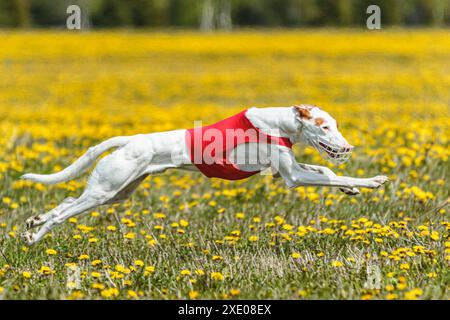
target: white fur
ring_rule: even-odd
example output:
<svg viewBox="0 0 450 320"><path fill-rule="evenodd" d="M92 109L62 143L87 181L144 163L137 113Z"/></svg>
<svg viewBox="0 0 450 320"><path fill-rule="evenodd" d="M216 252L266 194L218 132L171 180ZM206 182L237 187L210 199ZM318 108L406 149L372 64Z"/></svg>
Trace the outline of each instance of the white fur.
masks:
<svg viewBox="0 0 450 320"><path fill-rule="evenodd" d="M179 169L193 171L198 171L190 160L185 141L185 129L172 131L113 138L105 141L91 148L81 157L70 166L58 173L48 175L26 174L21 178L38 182L50 184L68 181L78 176L84 171L104 152L115 147L119 148L100 160L90 176L86 188L79 198L68 198L55 208L48 212L28 219L26 224L29 229L41 225L43 226L35 233L25 232L22 237L30 245L40 240L49 231L69 218L101 205L116 203L127 199L144 179L149 175L162 173L169 169ZM237 153L239 169L246 171L251 171L269 168L280 175L289 188L301 186L324 186L339 187L347 194L358 194L356 187L377 188L387 181L387 177L381 176L366 179L338 176L326 167L298 164L291 149L283 146L250 144L250 149L240 145L232 152ZM302 142L301 122L294 107L281 107L279 108L252 108L248 110L246 116L256 127L269 134L288 138L294 143ZM254 158L258 154L263 163L244 164L244 159ZM321 117L329 117L328 122L335 121L327 113L319 113ZM330 134L343 138L336 129Z"/></svg>

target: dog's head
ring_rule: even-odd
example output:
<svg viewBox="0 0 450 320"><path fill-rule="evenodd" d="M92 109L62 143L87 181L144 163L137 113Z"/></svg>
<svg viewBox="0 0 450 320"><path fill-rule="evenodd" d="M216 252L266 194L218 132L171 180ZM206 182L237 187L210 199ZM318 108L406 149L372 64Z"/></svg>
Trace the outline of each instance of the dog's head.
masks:
<svg viewBox="0 0 450 320"><path fill-rule="evenodd" d="M301 124L300 126L299 137L301 141L312 146L322 154L320 155L325 155L327 160L336 164L341 164L348 161L354 147L350 145L340 132L339 133L337 121L327 113L316 106L304 105L294 106L297 115L297 119Z"/></svg>

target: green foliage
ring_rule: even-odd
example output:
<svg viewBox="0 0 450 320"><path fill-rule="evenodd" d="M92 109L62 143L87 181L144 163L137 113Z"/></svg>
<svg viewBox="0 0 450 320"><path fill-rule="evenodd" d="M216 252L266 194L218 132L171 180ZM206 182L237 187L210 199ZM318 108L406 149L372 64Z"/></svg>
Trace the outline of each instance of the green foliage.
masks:
<svg viewBox="0 0 450 320"><path fill-rule="evenodd" d="M422 25L439 26L448 25L450 21L449 9L450 5L450 0L410 0L406 1L398 0L126 0L57 0L1 0L0 5L0 27L24 27L29 26L30 22L35 26L64 26L67 15L66 11L67 5L76 4L81 5L85 21L89 21L95 27L136 27L159 26L189 26L194 27L200 25L204 6L208 3L215 8L215 14L219 15L224 3L229 3L231 7L231 19L234 26L325 26L329 25L346 26L364 26L367 18L366 10L368 6L374 4L380 6L382 13L382 25Z"/></svg>

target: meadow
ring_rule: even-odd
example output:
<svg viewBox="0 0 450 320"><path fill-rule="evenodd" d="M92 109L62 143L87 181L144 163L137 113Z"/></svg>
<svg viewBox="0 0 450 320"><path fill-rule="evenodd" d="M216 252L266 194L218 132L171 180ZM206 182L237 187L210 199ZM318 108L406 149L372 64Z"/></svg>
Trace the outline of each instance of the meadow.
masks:
<svg viewBox="0 0 450 320"><path fill-rule="evenodd" d="M448 30L383 30L379 32L323 29L299 31L245 31L232 33L202 34L191 32L112 32L72 33L64 31L0 32L0 299L411 299L450 299L449 177L450 97L450 34ZM270 176L257 175L245 181L233 182L210 180L196 173L174 172L147 178L129 201L72 218L33 247L24 246L20 238L26 218L47 211L67 197L81 194L87 174L73 181L51 186L17 180L25 172L51 173L68 166L90 146L112 136L192 127L195 120L211 123L251 106L284 106L306 103L320 105L340 122L340 131L356 148L351 161L338 167L331 165L310 148L295 147L299 162L327 165L337 173L353 176L389 175L391 182L380 190L362 190L361 196L349 197L335 189L314 187L287 189L283 182Z"/></svg>

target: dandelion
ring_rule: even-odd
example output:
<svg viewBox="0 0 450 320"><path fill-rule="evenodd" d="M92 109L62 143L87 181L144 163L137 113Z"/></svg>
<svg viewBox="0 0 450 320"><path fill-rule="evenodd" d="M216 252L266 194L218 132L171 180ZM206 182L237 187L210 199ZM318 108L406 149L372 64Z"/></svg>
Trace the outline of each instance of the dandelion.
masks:
<svg viewBox="0 0 450 320"><path fill-rule="evenodd" d="M423 293L423 291L421 289L418 288L405 292L404 296L406 300L417 300Z"/></svg>
<svg viewBox="0 0 450 320"><path fill-rule="evenodd" d="M339 261L335 261L337 260L333 261L332 261L331 265L336 268L342 267L343 265L343 263Z"/></svg>
<svg viewBox="0 0 450 320"><path fill-rule="evenodd" d="M156 213L153 215L155 219L165 219L166 217L167 216L163 213Z"/></svg>
<svg viewBox="0 0 450 320"><path fill-rule="evenodd" d="M135 233L131 232L128 233L123 236L127 239L134 239L136 235Z"/></svg>
<svg viewBox="0 0 450 320"><path fill-rule="evenodd" d="M74 291L67 297L69 301L70 300L76 300L81 299L85 296L84 295L81 291Z"/></svg>
<svg viewBox="0 0 450 320"><path fill-rule="evenodd" d="M102 264L102 261L97 259L95 261L94 259L91 263L92 266L96 266Z"/></svg>
<svg viewBox="0 0 450 320"><path fill-rule="evenodd" d="M237 219L244 219L245 218L245 214L241 212L240 213L236 213L236 215L235 215Z"/></svg>
<svg viewBox="0 0 450 320"><path fill-rule="evenodd" d="M53 273L53 271L50 267L46 266L41 266L41 268L37 271L40 273L44 275L49 275Z"/></svg>
<svg viewBox="0 0 450 320"><path fill-rule="evenodd" d="M187 220L181 219L179 222L180 226L185 227L189 226L189 222Z"/></svg>
<svg viewBox="0 0 450 320"><path fill-rule="evenodd" d="M403 270L408 270L410 269L410 265L408 263L404 263L400 265L400 269Z"/></svg>
<svg viewBox="0 0 450 320"><path fill-rule="evenodd" d="M224 279L224 275L222 273L218 272L211 272L211 279L217 281L223 281Z"/></svg>
<svg viewBox="0 0 450 320"><path fill-rule="evenodd" d="M57 251L53 249L47 249L46 252L47 255L56 255L57 253Z"/></svg>
<svg viewBox="0 0 450 320"><path fill-rule="evenodd" d="M232 296L236 296L240 294L241 293L240 289L230 289L230 295Z"/></svg>
<svg viewBox="0 0 450 320"><path fill-rule="evenodd" d="M185 269L184 269L180 271L180 274L183 276L190 276L191 274L191 272L189 270Z"/></svg>
<svg viewBox="0 0 450 320"><path fill-rule="evenodd" d="M200 269L196 269L195 272L196 275L202 276L206 273L204 271Z"/></svg>
<svg viewBox="0 0 450 320"><path fill-rule="evenodd" d="M297 252L295 252L291 254L291 256L293 259L297 259L301 258L301 254Z"/></svg>
<svg viewBox="0 0 450 320"><path fill-rule="evenodd" d="M101 296L105 298L109 298L116 297L119 295L119 290L116 288L108 288L110 289L105 289L101 291Z"/></svg>
<svg viewBox="0 0 450 320"><path fill-rule="evenodd" d="M145 268L144 275L147 276L148 276L154 273L155 271L155 267L153 266L148 266L146 267Z"/></svg>
<svg viewBox="0 0 450 320"><path fill-rule="evenodd" d="M386 299L389 300L394 300L398 298L398 295L393 293L390 293L386 295Z"/></svg>
<svg viewBox="0 0 450 320"><path fill-rule="evenodd" d="M144 266L144 262L141 260L135 260L134 263L134 265L140 267Z"/></svg>
<svg viewBox="0 0 450 320"><path fill-rule="evenodd" d="M307 292L304 290L298 290L297 293L297 295L301 298L305 297L307 296Z"/></svg>

